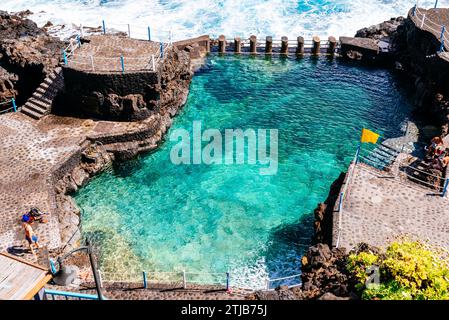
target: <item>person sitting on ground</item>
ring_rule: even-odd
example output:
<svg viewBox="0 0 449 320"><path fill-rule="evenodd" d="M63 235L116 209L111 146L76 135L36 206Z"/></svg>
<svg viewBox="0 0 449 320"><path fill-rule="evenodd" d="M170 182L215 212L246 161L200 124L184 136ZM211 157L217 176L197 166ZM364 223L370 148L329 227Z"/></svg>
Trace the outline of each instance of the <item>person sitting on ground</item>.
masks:
<svg viewBox="0 0 449 320"><path fill-rule="evenodd" d="M442 166L443 168L447 168L449 164L449 149L448 147L445 151L445 153L441 158Z"/></svg>
<svg viewBox="0 0 449 320"><path fill-rule="evenodd" d="M430 146L426 147L425 150L427 151L426 156L426 157L433 158L436 156L441 155L441 152L444 151L444 143L443 139L439 136L432 138Z"/></svg>
<svg viewBox="0 0 449 320"><path fill-rule="evenodd" d="M30 218L31 223L35 221L42 223L46 223L47 221L44 217L44 215L47 215L47 213L44 213L37 208L33 207L27 214Z"/></svg>
<svg viewBox="0 0 449 320"><path fill-rule="evenodd" d="M24 229L25 233L25 237L29 245L30 250L32 254L36 256L35 250L33 249L33 245L37 247L35 248L39 250L40 246L38 241L38 237L36 236L30 223L29 224L30 218L26 215L25 214L22 218L22 225Z"/></svg>

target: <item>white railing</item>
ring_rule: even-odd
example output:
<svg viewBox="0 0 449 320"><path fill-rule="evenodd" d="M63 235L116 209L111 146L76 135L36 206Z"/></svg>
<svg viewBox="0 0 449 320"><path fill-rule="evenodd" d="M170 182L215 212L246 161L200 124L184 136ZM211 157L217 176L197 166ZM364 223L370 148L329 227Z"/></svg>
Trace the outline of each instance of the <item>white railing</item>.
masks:
<svg viewBox="0 0 449 320"><path fill-rule="evenodd" d="M420 7L419 9L417 5L412 9L412 18L418 27L423 30L427 30L432 32L438 34L438 40L443 43L442 48L443 50L449 47L449 31L446 26L440 24L433 21L426 16L426 12L425 14Z"/></svg>
<svg viewBox="0 0 449 320"><path fill-rule="evenodd" d="M354 158L349 167L347 176L345 178L344 185L337 200L338 202L338 206L337 211L339 216L338 221L337 239L336 244L336 248L339 248L340 243L340 239L342 227L342 217L344 209L343 208L344 201L347 195L349 185L351 181L354 174L357 163L359 161L360 147L359 147L356 152Z"/></svg>
<svg viewBox="0 0 449 320"><path fill-rule="evenodd" d="M117 283L115 282L134 283L142 283L143 288L148 288L150 284L181 286L184 290L190 285L200 285L223 286L225 290L230 290L230 273L228 272L217 273L199 272L186 272L185 270L176 272L146 271L131 273L133 272L121 273L104 272L100 270L99 272L102 284L108 282Z"/></svg>
<svg viewBox="0 0 449 320"><path fill-rule="evenodd" d="M227 291L231 291L232 274L229 272L220 272L216 273L210 272L188 272L184 270L176 272L148 271L136 272L106 272L99 270L102 285L105 283L142 283L142 288L149 288L150 284L157 285L167 285L181 287L185 290L190 285L198 285L221 286ZM269 278L265 280L266 285L255 288L250 288L240 287L237 289L266 290L272 290L281 285L285 285L290 288L302 285L301 280L301 274L294 274L296 275L276 278Z"/></svg>
<svg viewBox="0 0 449 320"><path fill-rule="evenodd" d="M282 283L283 283L290 288L297 287L302 285L301 276L301 274L296 274L294 275L285 277L269 279L266 282L266 290L273 290L277 287L280 285L271 286L273 285L271 284Z"/></svg>
<svg viewBox="0 0 449 320"><path fill-rule="evenodd" d="M151 71L155 72L160 64L166 57L172 55L171 49L172 45L168 43L161 43L159 48L155 53L147 57L128 57L124 56L112 57L102 57L91 55L75 55L66 61L69 67L78 68L94 72L118 72L141 71Z"/></svg>
<svg viewBox="0 0 449 320"><path fill-rule="evenodd" d="M136 25L125 23L112 23L102 20L102 30L103 34L122 32L126 34L130 38L138 39L143 40L148 40L156 42L162 42L171 44L173 39L173 34L171 30L165 30L149 27L151 26ZM84 34L84 30L79 31ZM83 29L81 25L79 29Z"/></svg>

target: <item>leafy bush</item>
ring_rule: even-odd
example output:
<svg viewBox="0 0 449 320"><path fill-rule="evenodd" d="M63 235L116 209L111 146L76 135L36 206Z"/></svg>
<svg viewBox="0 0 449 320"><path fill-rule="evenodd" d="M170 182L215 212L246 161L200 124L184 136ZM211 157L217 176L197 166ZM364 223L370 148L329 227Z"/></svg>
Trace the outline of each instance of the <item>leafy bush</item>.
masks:
<svg viewBox="0 0 449 320"><path fill-rule="evenodd" d="M385 254L375 254L371 252L363 252L349 255L348 259L347 268L357 283L354 288L361 294L362 299L407 300L449 300L449 260L446 258L440 258L441 254L428 246L418 241L403 240L401 241L392 243L387 249ZM377 285L365 285L369 276L366 271L374 265L378 266L380 273L380 283Z"/></svg>

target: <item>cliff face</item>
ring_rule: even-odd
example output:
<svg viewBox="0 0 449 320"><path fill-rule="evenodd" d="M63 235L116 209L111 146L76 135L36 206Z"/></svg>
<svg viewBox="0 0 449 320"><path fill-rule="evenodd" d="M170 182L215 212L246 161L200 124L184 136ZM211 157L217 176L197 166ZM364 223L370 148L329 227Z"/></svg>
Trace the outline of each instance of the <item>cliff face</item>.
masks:
<svg viewBox="0 0 449 320"><path fill-rule="evenodd" d="M36 24L30 20L25 18L26 13L16 14L10 14L4 11L0 11L0 102L14 97L21 103L25 102L49 72L50 72L59 64L60 54L65 43L58 39L50 36L42 29L38 28Z"/></svg>
<svg viewBox="0 0 449 320"><path fill-rule="evenodd" d="M436 125L441 127L442 135L449 135L449 76L449 59L445 59L437 54L441 44L435 35L428 31L423 30L416 25L411 18L411 10L407 18L399 18L384 22L378 25L362 29L357 32L356 37L365 38L375 40L379 47L386 46L388 49L388 67L393 67L404 77L412 95L412 101L417 108L417 112L429 119Z"/></svg>

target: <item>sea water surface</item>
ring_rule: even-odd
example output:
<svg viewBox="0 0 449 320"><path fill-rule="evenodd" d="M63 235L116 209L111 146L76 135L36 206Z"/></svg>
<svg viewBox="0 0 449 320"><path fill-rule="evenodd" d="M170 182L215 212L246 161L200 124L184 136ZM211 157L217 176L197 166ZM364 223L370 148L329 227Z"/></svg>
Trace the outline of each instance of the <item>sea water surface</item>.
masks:
<svg viewBox="0 0 449 320"><path fill-rule="evenodd" d="M311 240L313 229L313 211L317 204L325 200L331 184L347 166L355 152L362 127L367 127L387 137L403 136L402 128L410 112L410 107L389 71L358 67L326 59L274 59L227 56L211 56L202 70L194 76L187 104L175 119L169 134L179 127L191 131L193 121L201 121L204 129L279 129L279 169L275 176L263 176L259 174L259 165L174 165L170 160L170 150L177 143L166 140L156 152L119 165L94 179L76 195L76 201L83 210L82 227L84 235L92 237L102 248L101 268L109 272L172 271L186 270L192 272L231 272L233 285L248 287L263 287L265 279L292 275L300 272L300 259Z"/></svg>
<svg viewBox="0 0 449 320"><path fill-rule="evenodd" d="M84 0L3 0L0 9L11 11L31 10L34 14L30 17L42 26L48 21L65 25L65 29L57 29L62 37L72 35L72 24L99 27L104 19L107 25L127 32L127 24L132 24L132 35L146 37L148 25L153 29L153 36L158 37L171 30L173 40L177 40L207 34L215 37L221 34L231 37L237 36L248 37L253 34L263 37L269 35L279 39L284 35L295 39L298 35L309 37L313 35L326 36L354 36L355 32L361 28L380 23L393 17L405 16L417 0L244 0ZM429 8L434 6L435 0L419 0L421 7ZM449 6L449 0L439 0L439 6Z"/></svg>

